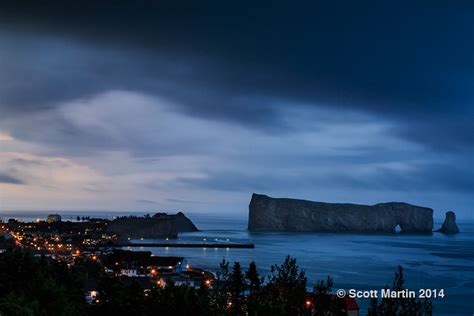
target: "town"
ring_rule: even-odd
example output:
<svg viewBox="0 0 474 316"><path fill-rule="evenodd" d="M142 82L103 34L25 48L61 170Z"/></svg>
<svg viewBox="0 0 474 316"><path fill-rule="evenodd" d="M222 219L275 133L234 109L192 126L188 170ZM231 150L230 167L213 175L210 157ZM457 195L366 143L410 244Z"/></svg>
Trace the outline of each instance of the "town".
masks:
<svg viewBox="0 0 474 316"><path fill-rule="evenodd" d="M67 263L68 266L73 266L78 261L89 260L100 264L107 274L123 278L132 278L140 284L146 292L156 285L163 287L169 282L178 285L185 285L198 288L203 284L210 286L215 278L214 273L198 268L192 267L185 258L168 256L164 257L155 256L149 251L138 251L122 250L114 244L119 240L118 235L107 230L110 220L95 218L77 218L77 221L62 221L61 216L57 214L49 214L45 220L38 219L33 222L22 222L11 218L5 223L0 223L0 253L11 247L18 247L32 251L36 255ZM86 299L91 304L100 303L97 299L96 280L92 276L85 280L86 287Z"/></svg>

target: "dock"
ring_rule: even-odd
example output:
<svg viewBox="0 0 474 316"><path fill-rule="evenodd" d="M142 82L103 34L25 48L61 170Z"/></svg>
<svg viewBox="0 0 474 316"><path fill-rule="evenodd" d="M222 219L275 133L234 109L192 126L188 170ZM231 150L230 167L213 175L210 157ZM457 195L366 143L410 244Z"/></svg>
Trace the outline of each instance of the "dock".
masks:
<svg viewBox="0 0 474 316"><path fill-rule="evenodd" d="M238 248L251 249L256 247L253 243L230 243L226 244L222 243L114 243L113 246L116 247L146 247L167 248L165 247L174 248Z"/></svg>

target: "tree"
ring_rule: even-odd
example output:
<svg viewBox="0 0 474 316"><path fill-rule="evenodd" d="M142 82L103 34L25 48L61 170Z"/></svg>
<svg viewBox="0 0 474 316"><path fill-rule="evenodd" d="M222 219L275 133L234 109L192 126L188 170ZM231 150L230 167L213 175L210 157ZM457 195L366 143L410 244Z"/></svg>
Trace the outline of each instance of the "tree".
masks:
<svg viewBox="0 0 474 316"><path fill-rule="evenodd" d="M259 308L261 305L259 299L262 281L259 274L257 270L256 263L253 261L249 264L249 268L245 275L245 277L248 283L249 294L247 298L247 311L249 315L254 315L258 314Z"/></svg>
<svg viewBox="0 0 474 316"><path fill-rule="evenodd" d="M334 315L332 316L341 315L347 315L344 300L340 298L331 295L332 288L334 283L332 278L328 275L326 282L322 280L318 281L313 287L312 300L311 302L314 315Z"/></svg>
<svg viewBox="0 0 474 316"><path fill-rule="evenodd" d="M270 296L270 310L274 309L279 310L279 314L290 315L300 315L304 313L307 294L306 288L307 280L304 272L300 271L295 258L287 256L281 266L277 265L272 265L271 270L272 274L269 279L269 283L266 287L266 290Z"/></svg>
<svg viewBox="0 0 474 316"><path fill-rule="evenodd" d="M74 266L69 268L65 263L48 260L44 257L35 257L30 252L17 248L11 249L0 255L0 315L85 315L86 306L82 277Z"/></svg>
<svg viewBox="0 0 474 316"><path fill-rule="evenodd" d="M414 298L383 298L379 304L377 299L372 299L368 311L369 316L383 315L406 316L432 316L432 305L431 301L427 299L423 300L419 300ZM404 275L402 266L398 266L391 289L393 291L400 291L404 290ZM386 289L390 289L387 285Z"/></svg>
<svg viewBox="0 0 474 316"><path fill-rule="evenodd" d="M230 304L229 308L233 314L241 314L243 311L243 297L242 293L245 289L245 285L244 276L241 270L240 262L235 262L232 271L229 275L229 280Z"/></svg>
<svg viewBox="0 0 474 316"><path fill-rule="evenodd" d="M210 295L210 312L213 314L222 315L226 313L227 307L228 292L229 284L228 286L229 272L229 262L223 259L220 264L220 269L216 272L217 278L213 283L212 288L209 293Z"/></svg>
<svg viewBox="0 0 474 316"><path fill-rule="evenodd" d="M248 280L250 293L254 292L260 289L261 284L262 282L260 278L260 276L257 271L256 263L253 261L249 264L249 268L244 277Z"/></svg>

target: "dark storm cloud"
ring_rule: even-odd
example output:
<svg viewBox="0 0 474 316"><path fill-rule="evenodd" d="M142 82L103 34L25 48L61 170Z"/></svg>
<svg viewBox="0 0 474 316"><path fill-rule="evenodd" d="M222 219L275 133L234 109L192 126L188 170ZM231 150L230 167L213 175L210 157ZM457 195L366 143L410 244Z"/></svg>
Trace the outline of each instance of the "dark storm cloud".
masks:
<svg viewBox="0 0 474 316"><path fill-rule="evenodd" d="M152 1L4 1L0 10L0 131L14 139L2 149L14 152L18 142L39 146L33 152L80 160L101 174L137 173L133 187L153 183L147 194L138 194L132 199L143 206L155 202L153 192L170 188L169 196L158 201L176 204L197 203L201 196L194 196L189 201L182 189L203 190L203 205L214 191L243 193L280 191L291 196L304 192L318 192L331 199L331 191L342 189L347 200L381 191L420 192L464 194L464 201L474 189L472 167L474 152L474 3L441 1L419 2L312 1L295 3L276 1L269 3L201 1L195 3ZM162 172L179 170L189 165L189 169L166 177L149 178L149 171ZM83 190L98 193L101 186L85 186ZM466 211L472 204L470 200L462 205ZM17 166L26 166L25 161L17 161ZM181 161L175 156L187 156Z"/></svg>
<svg viewBox="0 0 474 316"><path fill-rule="evenodd" d="M5 30L15 33L52 34L97 47L108 47L108 51L100 50L91 56L62 56L64 49L59 46L57 58L52 64L62 70L49 76L21 73L32 83L27 86L19 85L25 93L17 93L19 89L3 90L2 97L12 104L32 108L62 100L95 93L114 88L134 89L173 97L183 105L182 110L192 115L231 121L263 128L281 124L277 109L266 100L281 99L312 105L329 104L336 107L362 109L399 123L399 135L431 146L441 142L446 149L472 145L473 125L463 120L454 125L449 121L472 115L474 64L474 8L471 2L432 1L424 3L402 2L392 3L346 2L342 3L306 2L290 5L286 1L255 5L243 2L232 4L222 2L174 3L146 1L95 2L77 1L56 2L50 1L30 4L6 3L0 14ZM433 136L434 125L447 132L445 137ZM60 60L77 59L79 63L61 67ZM11 69L11 78L17 77L18 69ZM416 125L417 121L434 123Z"/></svg>
<svg viewBox="0 0 474 316"><path fill-rule="evenodd" d="M0 173L0 183L9 184L24 184L26 183L22 180L14 176L10 175L6 173Z"/></svg>
<svg viewBox="0 0 474 316"><path fill-rule="evenodd" d="M297 188L304 188L309 187L329 189L338 189L375 192L379 191L418 192L422 193L431 191L436 192L448 192L469 193L474 191L474 172L448 165L436 164L415 165L415 170L398 170L385 167L373 167L367 172L357 174L334 170L322 174L315 171L295 172L290 174L286 173L280 173L277 169L270 173L255 172L247 173L231 171L210 172L208 177L200 179L182 179L182 183L197 187L204 187L212 190L225 191L258 192L269 192L273 190L286 190L290 187Z"/></svg>

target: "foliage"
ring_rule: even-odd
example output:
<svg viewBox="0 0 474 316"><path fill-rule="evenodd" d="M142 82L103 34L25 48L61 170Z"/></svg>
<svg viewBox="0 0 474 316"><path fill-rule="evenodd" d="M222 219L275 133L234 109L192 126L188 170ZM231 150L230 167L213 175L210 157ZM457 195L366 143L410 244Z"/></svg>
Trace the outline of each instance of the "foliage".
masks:
<svg viewBox="0 0 474 316"><path fill-rule="evenodd" d="M235 262L232 271L229 275L228 282L228 286L230 295L229 299L229 306L228 308L232 314L244 314L244 297L243 293L246 287L244 276L241 270L240 262Z"/></svg>
<svg viewBox="0 0 474 316"><path fill-rule="evenodd" d="M0 315L83 315L86 308L83 285L80 275L74 268L68 268L65 263L47 260L43 257L35 257L29 252L19 249L11 249L0 255Z"/></svg>
<svg viewBox="0 0 474 316"><path fill-rule="evenodd" d="M344 300L332 296L333 280L330 276L325 281L318 281L310 292L307 291L307 279L304 272L299 269L295 259L288 256L281 265L273 265L266 281L259 275L255 262L251 262L245 273L238 262L234 263L231 270L227 261L222 261L216 278L211 284L203 282L200 287L176 286L171 282L166 282L166 287L156 284L147 290L134 278L120 277L106 274L101 264L95 261L79 259L72 265L42 257L36 257L23 249L13 249L0 255L0 315L24 316L37 315L43 316L54 315L181 315L273 315L346 315ZM412 299L383 299L379 302L372 301L368 315L426 316L432 314L431 302ZM93 304L87 305L84 298L86 277L97 279L98 298ZM403 289L404 283L403 269L399 267L396 274L392 289L396 290Z"/></svg>
<svg viewBox="0 0 474 316"><path fill-rule="evenodd" d="M368 316L383 316L387 315L394 316L428 316L432 315L432 304L430 300L420 300L413 298L382 298L380 304L376 298L372 299L368 311ZM405 290L404 285L403 267L398 266L393 283L392 288L393 291L401 291Z"/></svg>

